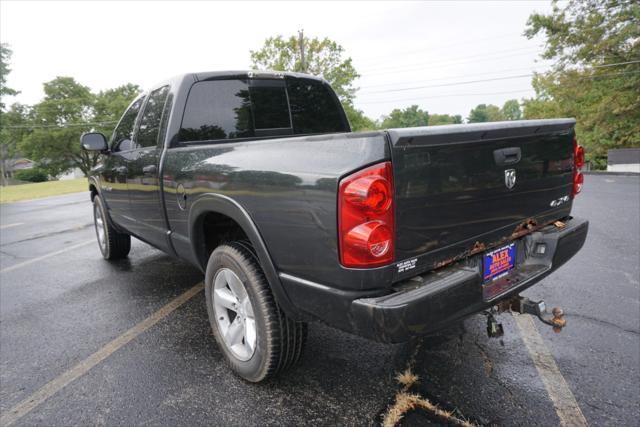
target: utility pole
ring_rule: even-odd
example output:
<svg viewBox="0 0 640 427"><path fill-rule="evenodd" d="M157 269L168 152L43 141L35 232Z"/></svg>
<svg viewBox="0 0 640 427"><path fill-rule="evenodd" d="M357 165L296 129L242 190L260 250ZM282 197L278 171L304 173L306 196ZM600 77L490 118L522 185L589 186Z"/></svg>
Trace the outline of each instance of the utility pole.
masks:
<svg viewBox="0 0 640 427"><path fill-rule="evenodd" d="M307 72L305 60L304 43L304 41L303 30L299 30L299 36L298 41L300 52L301 73L302 72Z"/></svg>

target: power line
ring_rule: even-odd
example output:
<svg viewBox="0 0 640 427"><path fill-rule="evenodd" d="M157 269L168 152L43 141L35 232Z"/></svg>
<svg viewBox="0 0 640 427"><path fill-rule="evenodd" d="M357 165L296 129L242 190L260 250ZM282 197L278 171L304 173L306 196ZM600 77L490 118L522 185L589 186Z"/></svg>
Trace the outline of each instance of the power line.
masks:
<svg viewBox="0 0 640 427"><path fill-rule="evenodd" d="M519 90L498 92L480 93L465 93L445 94L416 98L409 98L388 100L370 101L358 102L358 104L381 104L391 102L417 102L422 100L440 98L447 97L470 96L486 96L508 94L528 92L532 90L532 88Z"/></svg>
<svg viewBox="0 0 640 427"><path fill-rule="evenodd" d="M39 124L29 125L7 126L6 125L5 129L22 129L55 128L83 127L96 126L102 126L115 124L118 123L114 121L112 122L107 122L85 123L68 123L61 125L37 125Z"/></svg>
<svg viewBox="0 0 640 427"><path fill-rule="evenodd" d="M357 102L359 104L379 104L395 102L417 102L426 99L440 98L445 97L468 96L486 96L504 94L518 93L531 91L533 88L527 89L501 92L479 93L467 93L445 94L422 97L418 97L398 99L380 100ZM584 76L580 78L593 80L594 79L624 75L633 74L640 74L640 70L636 71L632 71L613 73L591 76Z"/></svg>
<svg viewBox="0 0 640 427"><path fill-rule="evenodd" d="M467 55L455 57L448 60L442 61L435 61L423 62L411 64L406 64L406 66L418 66L423 65L438 64L454 62L461 60L466 60L476 58L481 58L489 56L499 55L508 53L525 52L523 51L532 52L536 52L540 50L538 47L533 47L529 46L524 48L520 47L520 48L502 50L475 54L471 55ZM387 65L381 67L365 68L365 70L372 71L377 71L384 70L392 68L398 68L398 65Z"/></svg>
<svg viewBox="0 0 640 427"><path fill-rule="evenodd" d="M405 81L401 82L388 83L372 85L359 86L359 89L364 88L374 88L381 87L394 86L400 84L405 84L409 83L416 84L428 83L434 81L447 80L457 78L461 78L477 76L488 75L511 72L520 71L533 71L538 72L538 69L530 67L523 67L500 70L497 70L479 73L458 75L413 82L409 82ZM545 67L548 65L541 65L541 67Z"/></svg>
<svg viewBox="0 0 640 427"><path fill-rule="evenodd" d="M380 93L399 92L411 90L416 90L430 88L454 86L479 83L484 82L517 79L522 78L526 78L534 75L530 73L528 74L524 74L508 76L493 78L472 80L431 85L409 87L405 88L392 89L373 91L367 93Z"/></svg>
<svg viewBox="0 0 640 427"><path fill-rule="evenodd" d="M435 81L450 80L450 79L486 75L525 70L535 72L544 72L551 71L551 69L541 70L529 67L522 67L520 68L516 68L497 71L461 75L439 78L426 80L418 82L412 82L415 84L427 83ZM607 64L597 65L590 67L596 69L605 68L615 66L635 64L640 62L640 60L629 61ZM383 87L396 85L399 83L385 83L387 84L371 85L361 86L358 88L364 88ZM406 83L406 81L402 83Z"/></svg>
<svg viewBox="0 0 640 427"><path fill-rule="evenodd" d="M371 91L367 93L382 93L399 92L411 90L417 90L429 88L464 85L471 84L494 81L498 81L532 77L536 74L530 73L528 74L524 74L483 79L472 80L459 82L454 82L432 85L418 86L403 88L391 89L376 91ZM640 73L640 71L636 71L624 72L590 76L581 76L578 78L590 79L620 75Z"/></svg>
<svg viewBox="0 0 640 427"><path fill-rule="evenodd" d="M462 60L445 63L440 63L440 65L432 67L422 67L424 66L410 68L402 67L398 67L397 69L379 72L369 73L365 73L366 76L372 76L390 74L396 74L408 72L422 71L436 69L447 68L453 65L456 65L468 63L473 63L473 64L500 59L516 57L517 56L530 55L536 52L532 51L533 52L527 52L505 55L496 56L488 55L483 55L482 59L472 60ZM436 62L431 64L437 64Z"/></svg>
<svg viewBox="0 0 640 427"><path fill-rule="evenodd" d="M631 60L633 61L619 62L620 63L605 64L592 66L591 68L602 68L614 66L623 65L627 65L631 64L640 63L640 60Z"/></svg>
<svg viewBox="0 0 640 427"><path fill-rule="evenodd" d="M404 55L427 51L440 51L445 50L451 47L469 44L470 43L476 43L480 41L483 41L499 39L504 39L504 37L516 35L521 36L521 34L507 33L503 33L503 34L480 38L474 38L443 45L436 46L433 48L422 48L405 51L395 51L389 55L385 55L367 58L365 57L364 61L353 59L357 62L370 62L373 60L374 64L386 61L388 59L383 59L381 58L396 57L399 55Z"/></svg>

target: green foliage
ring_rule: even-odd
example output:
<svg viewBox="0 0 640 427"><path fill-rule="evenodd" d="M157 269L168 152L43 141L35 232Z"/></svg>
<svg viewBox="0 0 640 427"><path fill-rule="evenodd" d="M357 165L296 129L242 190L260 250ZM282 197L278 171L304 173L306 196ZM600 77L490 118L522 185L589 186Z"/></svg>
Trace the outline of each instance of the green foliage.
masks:
<svg viewBox="0 0 640 427"><path fill-rule="evenodd" d="M342 103L353 131L372 130L376 128L376 123L354 107L353 102L357 88L353 87L353 82L360 76L354 68L350 57L345 58L344 47L326 37L322 39L305 37L301 31L297 36L292 36L285 38L281 35L268 38L260 49L256 51L249 51L253 69L281 71L289 71L305 73L322 77L331 85Z"/></svg>
<svg viewBox="0 0 640 427"><path fill-rule="evenodd" d="M12 55L12 51L7 44L2 43L0 46L0 110L4 110L5 106L1 99L6 95L15 95L20 92L6 86L6 77L12 71L9 67L9 61Z"/></svg>
<svg viewBox="0 0 640 427"><path fill-rule="evenodd" d="M43 182L48 181L48 174L43 170L35 167L31 169L20 170L14 173L14 177L20 181L35 182Z"/></svg>
<svg viewBox="0 0 640 427"><path fill-rule="evenodd" d="M369 118L365 116L361 110L358 110L350 104L348 104L343 106L352 130L353 131L364 131L375 130L377 127L375 122Z"/></svg>
<svg viewBox="0 0 640 427"><path fill-rule="evenodd" d="M301 33L297 36L291 36L285 39L282 35L268 38L259 50L250 52L253 69L284 71L291 71L311 74L322 77L329 82L344 105L351 105L357 89L353 85L354 80L361 76L354 69L351 57L344 58L344 47L327 38L322 39L316 38L310 39ZM301 56L304 51L304 60Z"/></svg>
<svg viewBox="0 0 640 427"><path fill-rule="evenodd" d="M103 132L108 136L128 105L140 92L138 85L128 84L94 94L87 87L80 84L70 77L59 77L44 84L45 98L33 107L15 104L6 113L1 98L5 95L14 95L19 92L5 86L7 74L11 71L8 62L12 53L7 45L1 44L0 50L0 176L4 186L6 171L10 170L19 153L37 162L46 174L57 176L74 167L79 167L86 175L97 162L97 155L80 150L79 138L82 133L91 130Z"/></svg>
<svg viewBox="0 0 640 427"><path fill-rule="evenodd" d="M94 97L89 88L78 83L72 77L59 77L44 84L45 98L33 107L32 132L20 142L19 148L22 153L32 160L38 162L46 172L54 177L73 167L78 167L86 174L97 162L97 154L80 150L79 140L81 133L91 130L91 125L87 124L92 118L92 109Z"/></svg>
<svg viewBox="0 0 640 427"><path fill-rule="evenodd" d="M18 143L29 133L25 126L27 125L29 116L29 108L20 104L13 104L8 111L0 111L0 176L2 179L2 185L6 184L5 172L11 170L18 155Z"/></svg>
<svg viewBox="0 0 640 427"><path fill-rule="evenodd" d="M430 114L428 120L428 125L431 126L439 125L454 124L462 124L462 118L460 115L438 114Z"/></svg>
<svg viewBox="0 0 640 427"><path fill-rule="evenodd" d="M383 116L381 127L386 129L389 128L400 128L411 127L428 126L429 122L429 113L419 108L418 105L413 105L402 110L400 109L393 109L390 114L384 117Z"/></svg>
<svg viewBox="0 0 640 427"><path fill-rule="evenodd" d="M102 132L109 136L127 106L141 91L137 85L129 84L93 94L89 88L80 84L70 77L59 77L44 84L45 98L33 107L27 124L30 130L20 137L19 149L25 156L39 163L50 176L57 176L76 166L86 175L97 164L98 154L80 150L79 139L82 133L92 130Z"/></svg>
<svg viewBox="0 0 640 427"><path fill-rule="evenodd" d="M479 104L478 106L471 110L467 119L468 123L489 122L505 120L505 117L499 107L491 104Z"/></svg>
<svg viewBox="0 0 640 427"><path fill-rule="evenodd" d="M5 105L2 98L7 95L14 95L19 92L6 86L6 77L10 73L9 62L12 52L7 44L0 44L0 185L6 185L6 172L12 167L16 154L17 144L22 136L22 132L14 128L24 123L25 113L23 106L13 106L9 112L5 112Z"/></svg>
<svg viewBox="0 0 640 427"><path fill-rule="evenodd" d="M640 2L612 0L600 1L580 1L572 0L565 4L555 2L551 14L534 14L530 16L525 34L530 38L543 33L546 37L546 50L541 57L554 60L555 64L550 72L535 75L532 84L536 92L536 97L524 101L524 118L573 117L577 119L576 131L578 140L585 146L587 158L597 167L606 166L606 155L608 149L640 146L640 64L634 61L640 60Z"/></svg>
<svg viewBox="0 0 640 427"><path fill-rule="evenodd" d="M138 85L129 83L115 88L102 91L95 95L93 107L93 117L91 121L102 124L96 126L95 130L104 134L109 139L116 123L129 105L142 91Z"/></svg>
<svg viewBox="0 0 640 427"><path fill-rule="evenodd" d="M506 100L501 110L501 113L505 120L518 120L522 119L522 111L519 103L516 99Z"/></svg>

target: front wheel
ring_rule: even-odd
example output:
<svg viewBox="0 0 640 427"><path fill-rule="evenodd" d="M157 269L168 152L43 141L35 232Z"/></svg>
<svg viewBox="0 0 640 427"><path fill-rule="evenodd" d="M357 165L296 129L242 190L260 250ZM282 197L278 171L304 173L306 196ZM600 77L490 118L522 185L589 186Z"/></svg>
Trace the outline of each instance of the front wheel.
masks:
<svg viewBox="0 0 640 427"><path fill-rule="evenodd" d="M252 382L259 382L267 379L294 365L300 358L306 341L307 329L306 323L293 321L277 305L261 268L254 254L243 243L235 242L219 246L212 252L207 266L205 283L206 301L210 323L216 340L232 369L241 377Z"/></svg>
<svg viewBox="0 0 640 427"><path fill-rule="evenodd" d="M130 235L118 232L111 224L107 216L107 211L100 196L96 195L93 200L94 225L101 253L105 259L110 260L125 258L130 251L131 243L131 239Z"/></svg>

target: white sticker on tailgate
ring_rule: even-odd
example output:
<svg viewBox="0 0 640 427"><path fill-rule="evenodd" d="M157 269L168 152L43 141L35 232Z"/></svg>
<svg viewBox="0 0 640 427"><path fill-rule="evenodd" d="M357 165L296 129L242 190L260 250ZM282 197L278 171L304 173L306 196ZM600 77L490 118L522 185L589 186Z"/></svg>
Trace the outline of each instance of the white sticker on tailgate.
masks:
<svg viewBox="0 0 640 427"><path fill-rule="evenodd" d="M398 263L396 265L398 269L398 273L401 273L411 269L415 268L417 262L417 258L416 258L409 260Z"/></svg>

